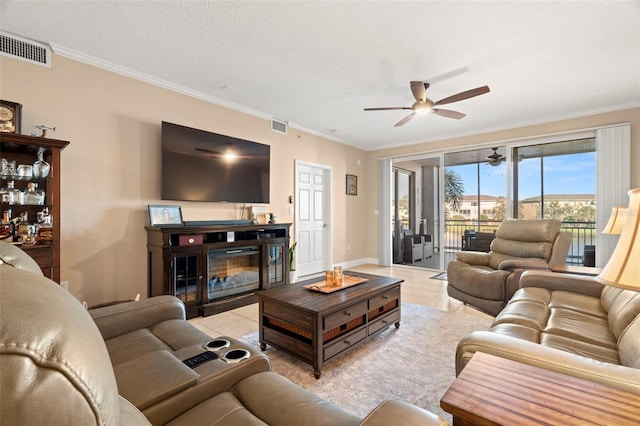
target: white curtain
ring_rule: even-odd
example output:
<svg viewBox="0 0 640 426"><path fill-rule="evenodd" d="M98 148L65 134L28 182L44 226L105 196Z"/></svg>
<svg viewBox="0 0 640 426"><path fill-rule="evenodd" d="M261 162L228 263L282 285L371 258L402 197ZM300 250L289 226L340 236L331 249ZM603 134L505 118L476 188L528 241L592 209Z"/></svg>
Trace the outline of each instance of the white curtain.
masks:
<svg viewBox="0 0 640 426"><path fill-rule="evenodd" d="M379 159L379 205L378 209L379 213L379 241L378 264L385 266L392 266L392 240L391 219L391 183L392 163L392 159Z"/></svg>
<svg viewBox="0 0 640 426"><path fill-rule="evenodd" d="M629 202L628 193L630 186L630 124L603 128L596 130L596 245L596 267L603 267L610 257L618 240L618 236L600 234L606 224L611 212L611 208L615 206L627 206Z"/></svg>

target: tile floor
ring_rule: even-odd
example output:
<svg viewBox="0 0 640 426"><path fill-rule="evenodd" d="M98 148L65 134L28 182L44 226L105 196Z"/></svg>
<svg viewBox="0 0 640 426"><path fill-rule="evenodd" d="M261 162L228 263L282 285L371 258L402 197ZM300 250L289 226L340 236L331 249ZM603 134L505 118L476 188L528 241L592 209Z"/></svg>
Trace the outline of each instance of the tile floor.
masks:
<svg viewBox="0 0 640 426"><path fill-rule="evenodd" d="M489 316L449 297L446 292L446 281L430 279L430 277L435 275L440 271L396 265L389 267L368 264L352 268L350 270L395 277L403 278L404 282L401 286L402 301L421 305L441 310L453 311L461 309L470 314L485 317ZM190 322L207 334L213 337L224 335L237 338L258 331L258 303L229 311L206 317L192 318Z"/></svg>

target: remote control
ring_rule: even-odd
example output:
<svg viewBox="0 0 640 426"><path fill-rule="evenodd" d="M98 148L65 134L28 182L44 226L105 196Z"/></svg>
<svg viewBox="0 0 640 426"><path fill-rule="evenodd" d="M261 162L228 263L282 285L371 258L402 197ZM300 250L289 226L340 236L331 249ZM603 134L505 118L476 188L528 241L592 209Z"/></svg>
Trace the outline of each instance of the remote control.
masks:
<svg viewBox="0 0 640 426"><path fill-rule="evenodd" d="M218 355L212 352L207 351L200 354L187 359L182 362L192 369L208 361L213 360L218 358Z"/></svg>

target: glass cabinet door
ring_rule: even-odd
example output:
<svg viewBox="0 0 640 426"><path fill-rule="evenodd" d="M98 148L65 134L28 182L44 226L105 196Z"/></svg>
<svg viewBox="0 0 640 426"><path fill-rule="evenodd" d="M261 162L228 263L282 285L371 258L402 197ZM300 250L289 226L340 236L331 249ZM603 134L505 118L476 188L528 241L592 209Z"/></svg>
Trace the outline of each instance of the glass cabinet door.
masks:
<svg viewBox="0 0 640 426"><path fill-rule="evenodd" d="M285 243L279 243L275 244L267 244L268 256L268 284L275 284L285 282L285 275L288 271L288 265L286 265L285 252Z"/></svg>
<svg viewBox="0 0 640 426"><path fill-rule="evenodd" d="M173 294L186 304L190 304L199 303L200 299L199 292L199 283L201 279L200 270L200 253L195 253L191 254L176 254L172 255L173 274Z"/></svg>

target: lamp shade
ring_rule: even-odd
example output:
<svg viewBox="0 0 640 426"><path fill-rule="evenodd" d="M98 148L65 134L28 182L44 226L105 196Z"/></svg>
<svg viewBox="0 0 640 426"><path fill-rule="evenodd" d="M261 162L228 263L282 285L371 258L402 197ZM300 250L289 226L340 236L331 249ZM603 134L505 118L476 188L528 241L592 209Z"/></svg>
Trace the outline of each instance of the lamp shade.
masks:
<svg viewBox="0 0 640 426"><path fill-rule="evenodd" d="M628 207L613 207L609 220L604 228L601 233L603 234L620 235L626 218Z"/></svg>
<svg viewBox="0 0 640 426"><path fill-rule="evenodd" d="M640 290L640 188L629 190L630 201L622 231L614 252L606 265L596 279L600 283L626 289L636 290Z"/></svg>

